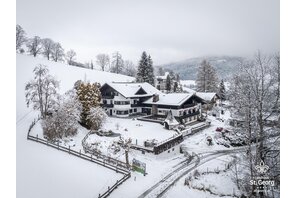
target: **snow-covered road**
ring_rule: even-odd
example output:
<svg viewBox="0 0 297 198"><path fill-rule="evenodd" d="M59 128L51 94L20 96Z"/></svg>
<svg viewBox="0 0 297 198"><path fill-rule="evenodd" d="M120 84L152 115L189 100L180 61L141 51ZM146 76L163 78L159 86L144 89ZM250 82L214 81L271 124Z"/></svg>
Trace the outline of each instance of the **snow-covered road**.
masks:
<svg viewBox="0 0 297 198"><path fill-rule="evenodd" d="M246 150L246 147L237 147L239 148L221 150L213 151L199 156L201 156L202 157L198 157L198 155L194 156L193 160L186 162L182 163L179 167L172 171L157 183L143 193L137 198L152 197L161 197L169 190L171 186L175 183L182 177L190 172L196 168L210 161L218 158L225 155L229 155L238 152L242 152Z"/></svg>

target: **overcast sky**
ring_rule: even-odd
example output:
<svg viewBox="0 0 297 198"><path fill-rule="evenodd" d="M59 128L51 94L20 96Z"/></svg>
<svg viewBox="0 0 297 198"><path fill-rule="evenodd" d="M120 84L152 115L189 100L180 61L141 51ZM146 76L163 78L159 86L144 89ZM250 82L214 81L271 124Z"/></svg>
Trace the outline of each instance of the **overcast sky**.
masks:
<svg viewBox="0 0 297 198"><path fill-rule="evenodd" d="M143 50L151 54L155 65L177 61L190 58L208 55L228 55L251 56L258 49L268 53L279 51L280 22L279 11L279 0L149 0L51 0L17 0L17 23L23 27L29 36L37 35L43 38L50 38L61 43L65 50L74 49L77 53L77 59L82 62L94 60L97 53L111 53L118 50L125 59L129 59L137 63Z"/></svg>

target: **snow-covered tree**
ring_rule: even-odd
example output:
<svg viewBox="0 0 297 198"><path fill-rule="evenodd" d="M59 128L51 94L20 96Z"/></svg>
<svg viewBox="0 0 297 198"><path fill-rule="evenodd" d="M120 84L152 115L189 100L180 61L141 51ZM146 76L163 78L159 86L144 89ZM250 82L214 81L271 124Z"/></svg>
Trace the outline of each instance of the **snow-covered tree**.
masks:
<svg viewBox="0 0 297 198"><path fill-rule="evenodd" d="M81 122L83 124L87 127L90 128L90 123L88 120L88 116L90 113L91 108L97 107L100 105L101 97L100 88L100 84L96 83L93 84L89 83L82 82L78 85L77 89L77 93L79 100L80 101L82 105Z"/></svg>
<svg viewBox="0 0 297 198"><path fill-rule="evenodd" d="M96 57L96 62L99 67L102 71L107 71L110 64L110 59L108 54L98 54Z"/></svg>
<svg viewBox="0 0 297 198"><path fill-rule="evenodd" d="M279 112L274 110L277 105L278 107L279 99L279 70L275 69L279 66L279 61L273 61L272 57L265 56L258 52L253 60L242 61L238 73L233 77L233 81L231 85L231 90L230 99L234 110L233 114L243 121L243 127L235 127L234 131L237 137L238 135L249 146L246 157L250 173L246 174L246 178L244 183L256 176L255 165L260 163L262 161L275 169L269 172L274 178L274 180L279 180L279 137L279 124L276 124L273 128L265 126L265 122L271 115L279 116ZM253 187L249 186L245 186L249 194L253 191ZM267 143L272 135L275 142L271 145ZM256 147L253 150L250 145L258 143Z"/></svg>
<svg viewBox="0 0 297 198"><path fill-rule="evenodd" d="M148 57L147 54L145 51L142 54L141 59L139 62L139 63L136 76L136 81L139 82L146 82L154 86L154 74L153 63L151 58L150 55Z"/></svg>
<svg viewBox="0 0 297 198"><path fill-rule="evenodd" d="M54 42L53 40L49 38L45 38L44 40L43 38L41 42L42 46L42 53L49 61L50 59L50 58L53 52Z"/></svg>
<svg viewBox="0 0 297 198"><path fill-rule="evenodd" d="M121 137L123 136L120 136L119 142L120 146L124 149L125 153L125 156L127 168L131 167L130 166L129 161L129 153L132 142L132 139L131 138L125 139Z"/></svg>
<svg viewBox="0 0 297 198"><path fill-rule="evenodd" d="M49 116L42 121L43 132L45 137L46 137L50 140L54 140L63 138L64 137L70 137L76 134L79 125L78 124L80 114L82 107L79 101L75 92L77 91L73 90L70 90L63 95L59 102L56 106L56 110L53 112L51 116Z"/></svg>
<svg viewBox="0 0 297 198"><path fill-rule="evenodd" d="M29 81L26 85L25 88L26 100L28 107L32 102L33 106L33 109L40 110L40 111L42 118L45 118L48 114L50 110L54 105L56 101L57 97L57 90L59 87L59 83L53 76L49 75L49 71L47 67L48 66L43 65L39 64L41 65L36 66L33 71L34 75L34 79Z"/></svg>
<svg viewBox="0 0 297 198"><path fill-rule="evenodd" d="M147 82L153 86L155 86L154 83L155 85L155 80L154 71L153 62L151 57L149 54L148 59L148 68L147 70L148 74L147 72L148 77L148 81Z"/></svg>
<svg viewBox="0 0 297 198"><path fill-rule="evenodd" d="M62 61L65 55L64 53L64 49L62 48L61 44L57 42L58 43L54 43L52 51L52 58L55 62Z"/></svg>
<svg viewBox="0 0 297 198"><path fill-rule="evenodd" d="M76 52L72 49L70 49L70 50L66 52L66 59L68 64L71 65L72 65L73 61L75 61L76 56Z"/></svg>
<svg viewBox="0 0 297 198"><path fill-rule="evenodd" d="M168 75L167 74L166 81L166 90L168 94L171 90L171 85L172 85L170 76Z"/></svg>
<svg viewBox="0 0 297 198"><path fill-rule="evenodd" d="M157 73L158 76L164 76L165 74L165 72L163 68L161 67L159 67Z"/></svg>
<svg viewBox="0 0 297 198"><path fill-rule="evenodd" d="M102 126L106 120L107 116L104 110L99 106L95 107L93 107L91 108L87 117L87 119L89 123L88 125L89 125L91 130L99 130Z"/></svg>
<svg viewBox="0 0 297 198"><path fill-rule="evenodd" d="M226 98L226 91L225 87L224 82L222 79L219 86L219 95L221 99L221 100L225 100Z"/></svg>
<svg viewBox="0 0 297 198"><path fill-rule="evenodd" d="M124 60L123 62L122 55L117 51L113 53L111 66L110 71L110 72L120 74L123 72L124 64Z"/></svg>
<svg viewBox="0 0 297 198"><path fill-rule="evenodd" d="M35 36L32 38L28 39L27 44L28 52L35 57L42 52L42 47L41 43L42 39L40 37L36 36Z"/></svg>
<svg viewBox="0 0 297 198"><path fill-rule="evenodd" d="M218 80L217 76L216 71L210 64L210 63L205 60L204 59L198 68L197 80L196 81L198 91L203 92L217 92L218 86Z"/></svg>
<svg viewBox="0 0 297 198"><path fill-rule="evenodd" d="M20 50L22 46L26 41L27 40L26 38L26 34L24 30L20 25L16 25L16 50Z"/></svg>
<svg viewBox="0 0 297 198"><path fill-rule="evenodd" d="M125 60L124 63L124 69L123 74L129 76L133 77L136 76L136 71L137 73L135 66L132 61L128 60Z"/></svg>

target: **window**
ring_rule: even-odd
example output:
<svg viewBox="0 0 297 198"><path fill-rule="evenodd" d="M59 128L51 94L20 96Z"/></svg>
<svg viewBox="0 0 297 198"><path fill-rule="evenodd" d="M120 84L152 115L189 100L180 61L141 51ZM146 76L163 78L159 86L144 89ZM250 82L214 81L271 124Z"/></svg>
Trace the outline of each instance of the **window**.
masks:
<svg viewBox="0 0 297 198"><path fill-rule="evenodd" d="M116 111L116 114L119 115L125 115L129 114L129 111L127 110L125 111Z"/></svg>
<svg viewBox="0 0 297 198"><path fill-rule="evenodd" d="M134 112L137 112L137 109L135 107Z"/></svg>
<svg viewBox="0 0 297 198"><path fill-rule="evenodd" d="M114 104L117 105L129 105L130 103L130 101L114 101Z"/></svg>
<svg viewBox="0 0 297 198"><path fill-rule="evenodd" d="M107 100L103 100L103 104L107 104Z"/></svg>

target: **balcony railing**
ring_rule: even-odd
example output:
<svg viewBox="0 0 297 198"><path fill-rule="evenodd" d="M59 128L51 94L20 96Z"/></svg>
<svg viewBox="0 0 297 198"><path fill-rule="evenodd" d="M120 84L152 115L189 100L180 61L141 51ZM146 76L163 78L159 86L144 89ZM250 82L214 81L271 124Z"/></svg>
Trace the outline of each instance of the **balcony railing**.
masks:
<svg viewBox="0 0 297 198"><path fill-rule="evenodd" d="M193 116L198 115L200 115L200 112L199 111L195 111L195 112L188 114L180 116L179 118L182 119Z"/></svg>
<svg viewBox="0 0 297 198"><path fill-rule="evenodd" d="M114 95L103 95L102 98L105 99L114 99Z"/></svg>
<svg viewBox="0 0 297 198"><path fill-rule="evenodd" d="M109 108L113 108L115 106L112 104L103 104L103 107Z"/></svg>
<svg viewBox="0 0 297 198"><path fill-rule="evenodd" d="M198 104L193 103L191 104L185 104L181 107L185 108L188 108L196 106Z"/></svg>

